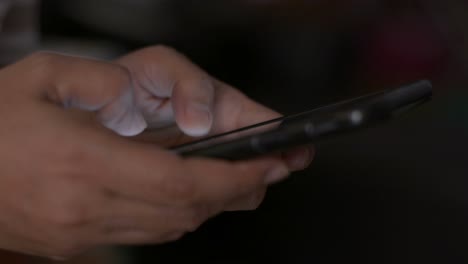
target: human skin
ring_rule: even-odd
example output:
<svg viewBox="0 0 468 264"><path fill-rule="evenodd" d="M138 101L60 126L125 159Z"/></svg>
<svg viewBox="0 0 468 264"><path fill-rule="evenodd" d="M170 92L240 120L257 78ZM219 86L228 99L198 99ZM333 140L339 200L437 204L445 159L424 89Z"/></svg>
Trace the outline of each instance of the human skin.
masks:
<svg viewBox="0 0 468 264"><path fill-rule="evenodd" d="M91 248L105 245L161 243L178 239L186 233L194 231L206 220L224 211L256 209L262 201L267 187L286 178L290 172L307 167L313 156L313 147L302 147L286 153L238 162L199 158L182 158L168 151L162 146L179 143L197 137L226 131L278 116L275 112L256 103L235 89L213 78L173 49L157 46L137 51L112 62L108 62L48 53L36 53L0 71L0 248L22 253L58 259L68 258ZM150 144L136 136L148 127L161 130L173 127L171 134L163 136L164 142L157 141Z"/></svg>

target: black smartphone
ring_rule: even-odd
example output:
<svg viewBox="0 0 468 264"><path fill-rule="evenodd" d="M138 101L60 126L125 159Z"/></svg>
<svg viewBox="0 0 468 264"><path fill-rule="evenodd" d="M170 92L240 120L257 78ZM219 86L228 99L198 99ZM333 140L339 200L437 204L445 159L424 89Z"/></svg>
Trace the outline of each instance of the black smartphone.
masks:
<svg viewBox="0 0 468 264"><path fill-rule="evenodd" d="M381 122L430 100L432 96L432 84L425 79L412 84L393 89L370 94L297 114L282 117L206 138L174 147L171 150L183 156L198 156L231 160L240 160L288 149L294 147L313 143L323 138L336 134L351 131Z"/></svg>

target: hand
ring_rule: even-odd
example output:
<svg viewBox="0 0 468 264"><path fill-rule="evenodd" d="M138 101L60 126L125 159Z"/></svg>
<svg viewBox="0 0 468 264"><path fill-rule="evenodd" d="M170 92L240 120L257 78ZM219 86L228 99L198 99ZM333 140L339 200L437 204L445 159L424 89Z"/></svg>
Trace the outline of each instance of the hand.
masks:
<svg viewBox="0 0 468 264"><path fill-rule="evenodd" d="M286 177L288 173L287 165L282 159L267 157L245 162L228 162L204 159L183 159L159 147L129 140L103 127L101 123L126 135L138 133L148 123L153 124L153 116L144 112L145 119L134 102L132 87L137 81L125 67L116 64L44 53L38 53L0 71L0 248L35 255L60 258L65 258L99 245L159 243L176 239L186 232L193 231L207 219L229 208L234 202ZM192 115L175 110L176 119L184 130L202 134L203 130L189 120ZM230 93L234 96L246 100L238 92L216 93L215 108L222 109L220 105ZM213 131L232 128L215 115L213 119ZM191 95L191 90L178 89L174 89L173 93ZM243 111L256 110L246 101ZM174 103L181 96L173 96Z"/></svg>
<svg viewBox="0 0 468 264"><path fill-rule="evenodd" d="M136 103L145 119L149 128L158 128L152 132L146 132L139 136L141 140L154 142L164 146L174 146L192 140L197 137L225 132L278 117L279 114L253 101L232 87L210 76L184 56L170 48L162 46L154 46L137 51L121 58L117 62L130 70L134 85ZM286 163L290 171L302 170L310 164L314 155L314 148L310 147L300 147L282 154L282 158ZM249 210L257 208L263 199L267 188L262 185L259 189L232 203L228 210ZM176 122L176 127L170 127ZM160 129L168 126L170 129Z"/></svg>
<svg viewBox="0 0 468 264"><path fill-rule="evenodd" d="M155 118L164 111L149 112L138 96L143 95L136 84L143 80L135 77L136 66L149 64L129 64L131 58L139 53L125 57L116 64L43 53L39 53L0 71L0 145L0 248L47 257L68 257L94 246L120 244L160 243L176 239L185 233L195 229L208 218L228 209L248 209L257 206L261 199L257 194L267 186L286 177L291 164L300 154L286 154L285 158L269 157L243 162L227 162L203 159L182 159L158 147L122 138L102 127L101 123L122 135L136 135L147 126L163 127L171 124L170 108L159 107L170 111L166 118ZM246 103L239 113L236 124L219 122L221 115L213 115L209 131L214 133L258 121L240 117L245 113L262 118L275 116L273 112L257 105L230 87L224 86L227 92L215 92L214 109L226 109L227 97ZM203 135L203 119L179 117L174 103L174 119L186 134ZM148 49L179 58L180 63L195 67L180 55L167 48ZM192 91L178 92L174 88L172 94L164 99L168 105ZM170 59L161 64L161 69L171 69ZM158 79L150 79L157 85ZM151 101L159 97L153 95Z"/></svg>

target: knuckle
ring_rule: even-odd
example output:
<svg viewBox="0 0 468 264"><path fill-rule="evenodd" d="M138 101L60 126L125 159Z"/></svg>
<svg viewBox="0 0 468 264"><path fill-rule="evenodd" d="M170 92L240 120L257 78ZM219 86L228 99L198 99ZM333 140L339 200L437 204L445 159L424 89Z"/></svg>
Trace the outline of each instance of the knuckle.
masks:
<svg viewBox="0 0 468 264"><path fill-rule="evenodd" d="M115 64L111 64L111 67L107 67L107 76L101 75L103 76L106 88L113 94L110 95L114 98L121 96L123 92L127 91L131 91L130 86L131 88L132 82L131 73L129 69L121 65Z"/></svg>
<svg viewBox="0 0 468 264"><path fill-rule="evenodd" d="M144 51L152 54L167 55L180 54L174 48L161 44L157 45L156 45L145 48Z"/></svg>
<svg viewBox="0 0 468 264"><path fill-rule="evenodd" d="M50 52L44 51L37 51L30 55L29 55L28 59L34 61L38 62L45 65L52 65L60 61L60 60L62 56L58 54Z"/></svg>
<svg viewBox="0 0 468 264"><path fill-rule="evenodd" d="M33 66L38 77L46 77L54 73L58 69L62 69L61 65L64 60L64 56L55 53L43 51L38 51L28 56L25 61L30 62Z"/></svg>
<svg viewBox="0 0 468 264"><path fill-rule="evenodd" d="M149 58L155 61L159 61L160 63L169 62L174 60L181 60L179 59L187 60L186 56L181 53L175 49L171 47L164 45L159 44L161 45L158 45L150 46L136 52L137 55L142 57Z"/></svg>
<svg viewBox="0 0 468 264"><path fill-rule="evenodd" d="M129 69L124 66L117 64L111 64L111 66L109 69L111 74L114 75L115 79L116 79L121 83L129 83L130 81L131 73Z"/></svg>

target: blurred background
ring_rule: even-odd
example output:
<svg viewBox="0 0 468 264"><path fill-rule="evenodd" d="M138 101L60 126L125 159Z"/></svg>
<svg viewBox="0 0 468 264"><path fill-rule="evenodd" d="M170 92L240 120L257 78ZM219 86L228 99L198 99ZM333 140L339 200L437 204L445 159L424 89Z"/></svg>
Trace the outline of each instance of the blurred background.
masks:
<svg viewBox="0 0 468 264"><path fill-rule="evenodd" d="M239 0L235 1L129 0L91 0L71 1L49 0L1 0L0 16L3 20L0 44L1 64L7 64L36 49L46 49L111 60L126 52L148 45L163 44L175 47L213 75L237 87L255 99L285 114L308 109L371 91L394 87L423 78L433 80L435 93L433 101L397 120L360 132L317 143L317 157L312 166L271 189L263 205L255 212L224 214L208 222L197 231L177 242L166 245L104 250L76 259L75 263L153 263L468 263L468 154L468 15L468 2L461 0ZM11 254L9 263L22 259Z"/></svg>

